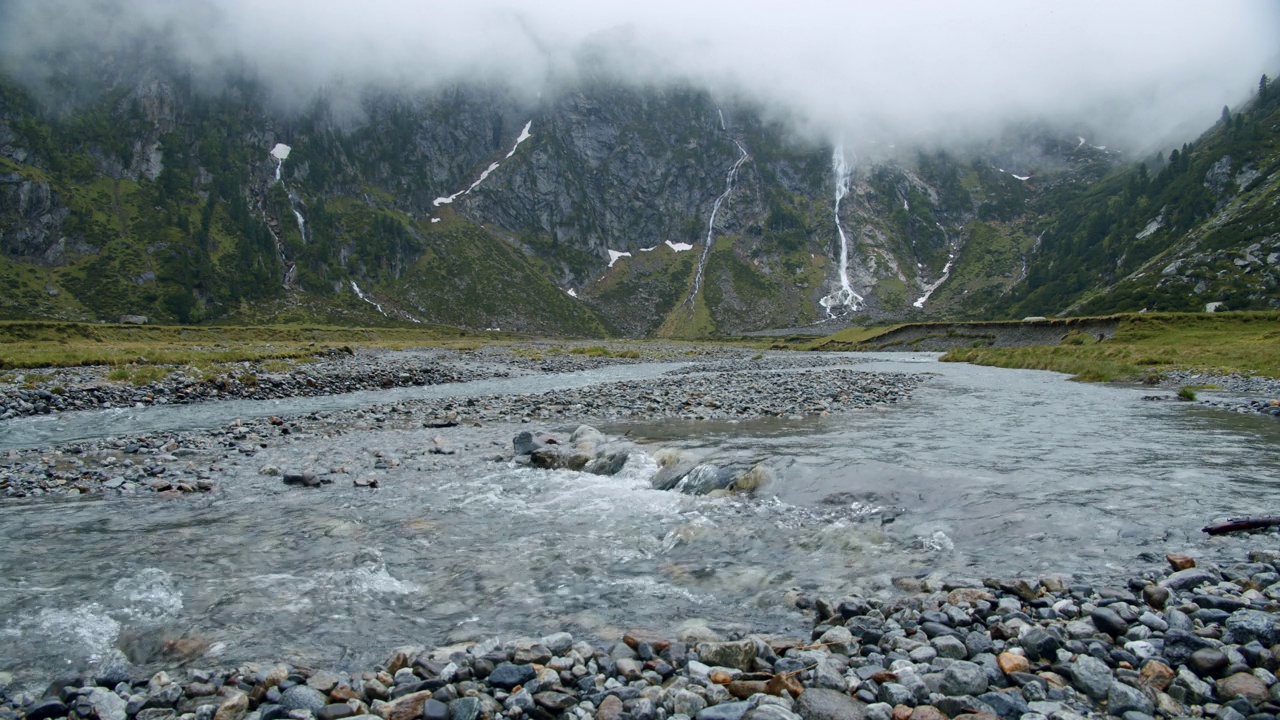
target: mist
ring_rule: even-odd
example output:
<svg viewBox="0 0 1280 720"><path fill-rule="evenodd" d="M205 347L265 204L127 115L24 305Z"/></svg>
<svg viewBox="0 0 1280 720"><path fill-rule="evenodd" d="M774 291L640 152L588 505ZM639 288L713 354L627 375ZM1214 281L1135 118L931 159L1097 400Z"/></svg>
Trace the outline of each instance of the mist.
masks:
<svg viewBox="0 0 1280 720"><path fill-rule="evenodd" d="M786 7L761 0L662 0L640 3L608 3L577 0L442 2L258 0L10 0L0 10L0 52L8 69L35 85L48 78L49 58L123 52L143 42L165 45L196 74L213 76L229 67L253 67L281 105L298 107L320 92L368 88L426 90L457 82L501 83L528 97L590 77L640 85L684 84L705 87L720 98L743 100L764 108L808 138L856 143L942 143L992 137L1013 123L1046 123L1072 131L1089 127L1101 141L1137 153L1192 137L1216 120L1224 104L1234 107L1254 91L1260 74L1280 70L1280 4L1265 1L1189 2L916 2L879 3L792 2Z"/></svg>

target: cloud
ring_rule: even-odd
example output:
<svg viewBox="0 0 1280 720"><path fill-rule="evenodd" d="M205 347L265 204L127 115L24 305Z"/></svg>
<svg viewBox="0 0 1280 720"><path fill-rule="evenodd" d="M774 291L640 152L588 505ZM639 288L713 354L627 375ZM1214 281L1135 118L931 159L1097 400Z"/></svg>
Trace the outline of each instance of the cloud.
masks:
<svg viewBox="0 0 1280 720"><path fill-rule="evenodd" d="M530 95L587 73L638 83L688 82L759 103L793 119L797 126L822 136L906 141L992 134L1011 121L1043 120L1104 128L1112 142L1136 147L1214 122L1223 106L1245 99L1261 73L1280 70L1280 5L1266 0L1101 2L963 2L911 0L891 3L806 0L783 4L768 0L654 0L650 2L467 0L456 2L273 0L10 0L3 20L7 60L27 73L40 70L38 59L67 47L123 48L143 38L164 38L183 60L208 71L243 62L256 68L276 95L297 102L324 87L428 88L469 78L501 82Z"/></svg>

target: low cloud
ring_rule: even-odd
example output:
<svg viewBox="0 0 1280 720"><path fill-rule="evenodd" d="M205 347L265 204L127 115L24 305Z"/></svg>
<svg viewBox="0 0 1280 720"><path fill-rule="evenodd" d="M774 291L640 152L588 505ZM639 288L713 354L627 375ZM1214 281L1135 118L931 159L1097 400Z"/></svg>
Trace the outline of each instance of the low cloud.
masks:
<svg viewBox="0 0 1280 720"><path fill-rule="evenodd" d="M258 0L11 0L0 13L6 64L32 79L48 74L49 60L73 48L119 52L144 41L167 43L182 61L209 75L244 63L255 68L282 104L302 103L322 88L403 88L417 90L470 79L504 83L529 96L586 74L642 84L687 83L769 107L809 135L861 142L933 142L989 136L1013 122L1040 121L1098 129L1100 139L1139 151L1201 130L1216 119L1222 106L1246 99L1261 74L1280 71L1280 5L1272 2L964 2L834 3L815 0L782 5L764 0L660 0L642 3L603 3L580 0L441 2Z"/></svg>

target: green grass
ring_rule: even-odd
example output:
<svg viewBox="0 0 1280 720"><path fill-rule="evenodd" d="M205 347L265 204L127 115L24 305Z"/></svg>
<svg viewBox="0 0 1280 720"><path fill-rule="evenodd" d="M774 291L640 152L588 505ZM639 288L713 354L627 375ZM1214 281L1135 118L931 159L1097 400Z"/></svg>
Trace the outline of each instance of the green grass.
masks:
<svg viewBox="0 0 1280 720"><path fill-rule="evenodd" d="M462 330L438 326L406 328L348 328L317 326L213 327L104 325L91 323L0 321L0 367L5 369L99 365L123 366L170 365L205 367L230 362L274 360L273 369L285 369L284 360L309 358L333 348L357 346L397 349L409 347L475 345L478 337ZM494 341L500 336L481 338ZM132 380L133 374L120 378Z"/></svg>
<svg viewBox="0 0 1280 720"><path fill-rule="evenodd" d="M1240 312L1236 313L1140 314L1123 315L1114 338L1094 343L1075 343L1039 347L960 349L946 353L941 360L1011 368L1041 369L1067 373L1082 381L1134 380L1172 369L1195 370L1280 377L1280 312Z"/></svg>

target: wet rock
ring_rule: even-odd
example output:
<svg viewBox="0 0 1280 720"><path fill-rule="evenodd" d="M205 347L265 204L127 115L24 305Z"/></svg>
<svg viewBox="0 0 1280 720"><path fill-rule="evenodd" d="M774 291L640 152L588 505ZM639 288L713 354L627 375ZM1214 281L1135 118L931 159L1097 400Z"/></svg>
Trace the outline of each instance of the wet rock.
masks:
<svg viewBox="0 0 1280 720"><path fill-rule="evenodd" d="M750 703L743 701L728 702L710 706L697 713L696 720L742 720L746 714L752 709Z"/></svg>
<svg viewBox="0 0 1280 720"><path fill-rule="evenodd" d="M1155 704L1152 698L1140 688L1136 688L1121 682L1116 681L1111 684L1107 694L1107 708L1109 714L1118 715L1133 711L1149 715L1154 712Z"/></svg>
<svg viewBox="0 0 1280 720"><path fill-rule="evenodd" d="M1072 685L1078 690L1095 700L1102 700L1106 698L1113 680L1112 671L1104 662L1088 655L1081 655L1071 664L1071 675Z"/></svg>
<svg viewBox="0 0 1280 720"><path fill-rule="evenodd" d="M1140 683L1159 691L1165 691L1173 681L1176 676L1172 668L1161 662L1153 660L1143 664L1140 674Z"/></svg>
<svg viewBox="0 0 1280 720"><path fill-rule="evenodd" d="M1235 612L1227 619L1225 624L1234 643L1244 645L1256 641L1267 647L1280 643L1280 623L1277 623L1275 616L1270 613L1253 610L1240 610Z"/></svg>
<svg viewBox="0 0 1280 720"><path fill-rule="evenodd" d="M99 720L126 720L127 716L126 710L127 702L112 691L101 688L93 688L87 695L83 696Z"/></svg>
<svg viewBox="0 0 1280 720"><path fill-rule="evenodd" d="M756 655L756 647L754 642L750 640L729 642L705 642L698 644L697 649L699 658L708 665L736 668L742 670L750 670Z"/></svg>
<svg viewBox="0 0 1280 720"><path fill-rule="evenodd" d="M864 706L846 694L835 690L816 688L805 690L796 703L796 710L803 720L865 720Z"/></svg>
<svg viewBox="0 0 1280 720"><path fill-rule="evenodd" d="M243 720L249 709L249 698L244 692L234 692L220 703L213 717L213 720Z"/></svg>
<svg viewBox="0 0 1280 720"><path fill-rule="evenodd" d="M1225 654L1214 648L1203 648L1193 652L1186 661L1189 668L1201 677L1218 677L1228 668L1229 661Z"/></svg>
<svg viewBox="0 0 1280 720"><path fill-rule="evenodd" d="M344 702L328 704L316 711L315 716L316 720L343 720L351 717L357 714L356 710L349 704Z"/></svg>
<svg viewBox="0 0 1280 720"><path fill-rule="evenodd" d="M988 686L988 680L985 672L981 666L968 661L954 661L944 670L940 685L940 690L944 695L959 696L969 695L976 696L986 691Z"/></svg>
<svg viewBox="0 0 1280 720"><path fill-rule="evenodd" d="M373 709L375 713L384 720L420 720L423 714L423 708L427 701L432 699L432 690L423 690L408 694L381 705Z"/></svg>
<svg viewBox="0 0 1280 720"><path fill-rule="evenodd" d="M435 699L429 699L424 702L421 716L423 720L450 720L450 710L448 705Z"/></svg>
<svg viewBox="0 0 1280 720"><path fill-rule="evenodd" d="M287 710L307 710L314 713L327 704L327 699L323 693L305 685L298 685L289 688L282 693L279 704Z"/></svg>
<svg viewBox="0 0 1280 720"><path fill-rule="evenodd" d="M27 706L25 713L26 720L47 720L54 718L66 717L69 713L69 708L63 701L56 697L48 697L37 701Z"/></svg>
<svg viewBox="0 0 1280 720"><path fill-rule="evenodd" d="M1195 560L1189 556L1181 554L1171 554L1166 555L1166 559L1174 572L1187 570L1196 566Z"/></svg>
<svg viewBox="0 0 1280 720"><path fill-rule="evenodd" d="M1174 573L1159 582L1160 586L1173 590L1180 591L1192 589L1206 583L1216 583L1218 580L1217 576L1201 568L1192 567Z"/></svg>
<svg viewBox="0 0 1280 720"><path fill-rule="evenodd" d="M536 677L537 671L529 665L519 665L509 662L502 662L496 666L486 679L489 684L504 690L510 690L516 686L525 684Z"/></svg>
<svg viewBox="0 0 1280 720"><path fill-rule="evenodd" d="M448 705L451 720L479 720L482 711L481 702L478 697L463 697L450 701Z"/></svg>
<svg viewBox="0 0 1280 720"><path fill-rule="evenodd" d="M300 473L287 473L283 475L283 482L285 485L298 486L312 488L319 487L322 483L316 474L308 472Z"/></svg>
<svg viewBox="0 0 1280 720"><path fill-rule="evenodd" d="M1270 696L1267 686L1260 680L1252 674L1244 672L1238 672L1218 682L1218 696L1225 701L1229 701L1235 698L1244 698L1254 705L1258 705L1270 701Z"/></svg>
<svg viewBox="0 0 1280 720"><path fill-rule="evenodd" d="M625 710L623 703L617 696L612 694L605 697L600 703L595 714L595 720L620 720Z"/></svg>
<svg viewBox="0 0 1280 720"><path fill-rule="evenodd" d="M1090 618L1097 629L1114 637L1122 636L1128 629L1128 623L1115 611L1107 607L1100 607L1093 610L1090 614Z"/></svg>
<svg viewBox="0 0 1280 720"><path fill-rule="evenodd" d="M1002 672L1008 675L1015 673L1025 673L1030 671L1030 663L1026 657L1008 652L1003 652L997 658L997 663Z"/></svg>

